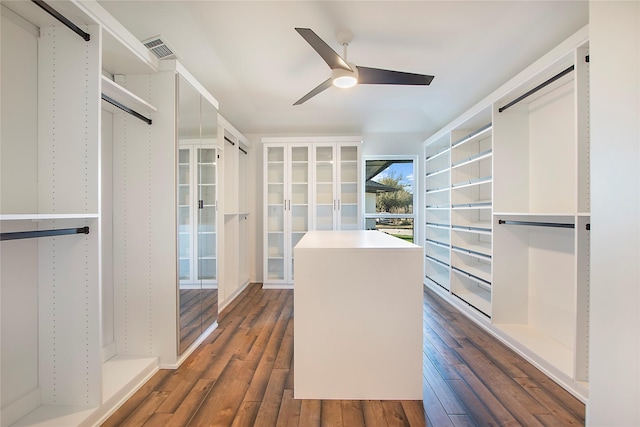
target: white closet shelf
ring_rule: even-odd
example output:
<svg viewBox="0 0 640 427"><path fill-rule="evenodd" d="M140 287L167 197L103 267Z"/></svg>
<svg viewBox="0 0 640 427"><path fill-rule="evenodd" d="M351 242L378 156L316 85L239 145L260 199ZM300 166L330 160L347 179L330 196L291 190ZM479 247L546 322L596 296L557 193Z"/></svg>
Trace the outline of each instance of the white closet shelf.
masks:
<svg viewBox="0 0 640 427"><path fill-rule="evenodd" d="M510 338L514 339L516 347L523 347L539 357L568 377L573 377L573 350L568 347L544 334L539 330L532 326L527 324L509 324L495 323L496 328Z"/></svg>
<svg viewBox="0 0 640 427"><path fill-rule="evenodd" d="M453 294L464 301L468 304L474 307L488 316L489 316L491 312L491 308L490 293L478 287L478 291L474 292L464 289L457 289L452 291Z"/></svg>
<svg viewBox="0 0 640 427"><path fill-rule="evenodd" d="M453 232L458 232L478 234L487 235L492 236L491 228L491 224L488 222L478 222L470 224L467 225L455 224L451 227Z"/></svg>
<svg viewBox="0 0 640 427"><path fill-rule="evenodd" d="M430 161L450 151L450 150L451 149L447 148L443 150L427 157L426 157L425 161Z"/></svg>
<svg viewBox="0 0 640 427"><path fill-rule="evenodd" d="M466 276L473 280L479 280L483 281L487 283L491 283L491 276L490 265L487 264L486 266L476 262L476 265L466 264L464 262L453 260L452 263L452 271Z"/></svg>
<svg viewBox="0 0 640 427"><path fill-rule="evenodd" d="M453 170L464 167L464 166L472 164L477 164L483 160L492 158L492 150L490 149L485 151L472 155L456 161L452 163L451 168Z"/></svg>
<svg viewBox="0 0 640 427"><path fill-rule="evenodd" d="M141 98L102 74L101 79L102 83L101 88L103 94L125 106L141 114L150 114L158 111L157 108L145 100ZM116 113L124 113L124 111L106 102L102 105L109 111Z"/></svg>
<svg viewBox="0 0 640 427"><path fill-rule="evenodd" d="M548 212L544 213L528 212L525 213L521 212L498 212L494 211L494 216L499 217L505 217L509 216L516 217L525 217L536 218L540 219L553 217L558 218L572 219L575 215L574 213L562 212Z"/></svg>
<svg viewBox="0 0 640 427"><path fill-rule="evenodd" d="M158 363L158 359L154 357L143 357L115 356L104 363L102 368L103 388L103 401L114 405L121 400L126 398L138 388L159 369Z"/></svg>
<svg viewBox="0 0 640 427"><path fill-rule="evenodd" d="M96 411L97 407L64 406L60 405L42 405L34 410L14 424L11 427L42 426L50 425L65 426L73 426L80 425Z"/></svg>
<svg viewBox="0 0 640 427"><path fill-rule="evenodd" d="M8 221L31 220L35 221L46 220L80 219L93 219L98 218L99 214L95 213L64 214L51 214L41 213L37 214L0 214L0 221Z"/></svg>
<svg viewBox="0 0 640 427"><path fill-rule="evenodd" d="M452 148L457 148L464 144L471 142L478 141L485 138L492 136L492 125L493 124L489 123L468 135L452 143Z"/></svg>
<svg viewBox="0 0 640 427"><path fill-rule="evenodd" d="M450 190L449 186L445 186L447 187L439 188L429 189L425 190L425 193L430 194L441 192L446 192L450 191Z"/></svg>
<svg viewBox="0 0 640 427"><path fill-rule="evenodd" d="M425 258L430 261L447 268L450 266L448 261L442 260L430 255L425 255Z"/></svg>
<svg viewBox="0 0 640 427"><path fill-rule="evenodd" d="M425 177L432 178L435 176L437 176L439 174L447 173L449 172L449 168L445 168L445 169L436 170L431 172L427 172L425 176Z"/></svg>

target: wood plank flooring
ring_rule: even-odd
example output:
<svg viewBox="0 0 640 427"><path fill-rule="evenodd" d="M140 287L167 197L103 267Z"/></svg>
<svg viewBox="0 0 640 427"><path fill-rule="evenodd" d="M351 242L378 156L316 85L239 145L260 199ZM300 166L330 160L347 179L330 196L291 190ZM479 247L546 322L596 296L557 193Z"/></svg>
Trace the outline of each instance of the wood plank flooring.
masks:
<svg viewBox="0 0 640 427"><path fill-rule="evenodd" d="M302 400L293 398L293 290L262 290L260 284L252 284L220 314L219 327L177 370L161 370L155 375L102 425L107 426L298 426L302 427L325 426L337 427L378 426L559 426L584 425L584 405L523 359L511 351L429 291L424 292L424 364L424 401L389 401Z"/></svg>

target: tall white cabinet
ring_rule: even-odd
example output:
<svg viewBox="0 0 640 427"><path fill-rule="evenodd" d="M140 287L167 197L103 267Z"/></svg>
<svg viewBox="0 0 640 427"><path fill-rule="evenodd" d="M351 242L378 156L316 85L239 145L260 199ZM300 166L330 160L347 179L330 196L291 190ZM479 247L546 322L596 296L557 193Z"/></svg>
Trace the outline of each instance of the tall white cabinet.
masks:
<svg viewBox="0 0 640 427"><path fill-rule="evenodd" d="M425 142L425 283L540 368L577 397L586 400L588 395L589 230L590 226L589 175L589 145L588 30L584 28L449 125Z"/></svg>
<svg viewBox="0 0 640 427"><path fill-rule="evenodd" d="M264 272L263 287L268 288L292 287L294 278L293 248L308 230L352 230L360 228L361 217L360 148L361 140L357 138L293 138L263 138L264 154Z"/></svg>

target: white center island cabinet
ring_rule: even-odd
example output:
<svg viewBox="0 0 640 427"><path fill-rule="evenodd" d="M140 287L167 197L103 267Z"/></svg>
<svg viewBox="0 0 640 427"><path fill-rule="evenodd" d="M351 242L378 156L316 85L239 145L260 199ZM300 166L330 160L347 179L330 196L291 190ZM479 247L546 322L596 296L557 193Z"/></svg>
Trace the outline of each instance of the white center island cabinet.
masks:
<svg viewBox="0 0 640 427"><path fill-rule="evenodd" d="M294 286L294 395L296 399L388 400L422 400L422 255L422 247L378 231L309 231L294 248L296 274Z"/></svg>

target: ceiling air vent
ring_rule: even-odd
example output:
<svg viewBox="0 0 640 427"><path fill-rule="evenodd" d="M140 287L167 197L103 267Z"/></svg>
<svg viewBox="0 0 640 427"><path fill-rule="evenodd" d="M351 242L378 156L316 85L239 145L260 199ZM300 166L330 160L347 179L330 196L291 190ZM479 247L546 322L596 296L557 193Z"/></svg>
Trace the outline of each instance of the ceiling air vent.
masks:
<svg viewBox="0 0 640 427"><path fill-rule="evenodd" d="M166 42L162 36L156 36L142 42L152 53L160 59L176 59L176 55L173 50Z"/></svg>

